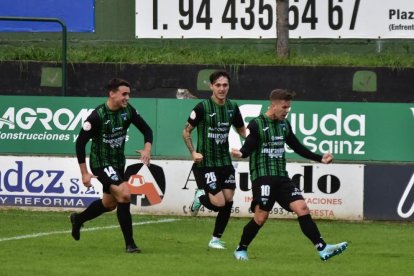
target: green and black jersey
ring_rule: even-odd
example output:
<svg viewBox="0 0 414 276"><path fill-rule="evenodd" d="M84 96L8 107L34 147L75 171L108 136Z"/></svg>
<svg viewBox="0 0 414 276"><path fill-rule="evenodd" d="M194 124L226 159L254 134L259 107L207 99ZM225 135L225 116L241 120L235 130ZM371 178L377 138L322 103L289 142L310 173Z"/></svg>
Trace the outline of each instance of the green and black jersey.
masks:
<svg viewBox="0 0 414 276"><path fill-rule="evenodd" d="M144 141L152 143L152 130L134 108L129 104L124 108L114 111L110 110L106 103L99 106L88 116L83 125L76 143L76 151L79 164L85 162L85 147L88 141L92 139L90 158L90 166L92 169L105 167L110 165L115 168L123 171L125 164L125 158L124 151L127 134L127 130L132 122L144 136Z"/></svg>
<svg viewBox="0 0 414 276"><path fill-rule="evenodd" d="M203 161L195 165L199 167L218 167L232 165L229 150L228 136L232 125L238 128L244 127L244 123L238 105L234 102L227 99L224 105L219 105L211 98L204 101L195 106L188 119L188 123L194 127L197 127L197 151L203 155Z"/></svg>
<svg viewBox="0 0 414 276"><path fill-rule="evenodd" d="M295 152L305 158L320 162L322 158L322 156L312 152L302 145L292 131L291 125L288 120L279 121L277 120L272 120L264 114L263 114L250 121L248 128L250 132L243 146L240 150L243 158L250 156L249 167L250 167L251 179L253 181L259 177L266 176L288 176L286 169L285 144L289 145Z"/></svg>

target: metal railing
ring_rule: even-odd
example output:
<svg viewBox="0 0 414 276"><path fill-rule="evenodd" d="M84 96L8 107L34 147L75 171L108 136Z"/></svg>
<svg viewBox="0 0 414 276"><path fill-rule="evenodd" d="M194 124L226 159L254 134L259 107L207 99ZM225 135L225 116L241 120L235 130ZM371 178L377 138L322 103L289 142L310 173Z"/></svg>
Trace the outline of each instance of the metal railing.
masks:
<svg viewBox="0 0 414 276"><path fill-rule="evenodd" d="M61 25L62 29L62 62L61 60L62 66L62 95L65 96L67 91L67 27L65 23L61 20L57 18L49 18L27 17L14 17L0 16L0 20L3 21L22 21L43 22L53 22L58 23Z"/></svg>

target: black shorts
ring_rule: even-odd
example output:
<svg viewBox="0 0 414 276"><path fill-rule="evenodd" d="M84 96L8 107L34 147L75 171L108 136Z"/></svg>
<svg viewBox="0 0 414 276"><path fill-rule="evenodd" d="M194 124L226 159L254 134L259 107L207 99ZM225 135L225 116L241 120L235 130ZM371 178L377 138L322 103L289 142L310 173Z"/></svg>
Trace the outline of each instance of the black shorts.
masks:
<svg viewBox="0 0 414 276"><path fill-rule="evenodd" d="M97 176L98 181L103 185L103 192L107 194L110 194L110 185L117 185L117 186L124 182L124 172L125 171L114 168L111 166L106 166L108 167L91 169L92 173L96 176Z"/></svg>
<svg viewBox="0 0 414 276"><path fill-rule="evenodd" d="M275 203L278 202L281 207L290 212L293 211L289 208L289 204L294 201L304 199L299 188L297 184L288 177L270 176L266 176L258 178L252 182L253 200L251 204L251 211L254 212L256 204L259 204L260 208L265 211L271 211Z"/></svg>
<svg viewBox="0 0 414 276"><path fill-rule="evenodd" d="M208 193L215 195L219 192L224 189L230 189L235 190L236 186L235 175L235 171L232 165L220 167L203 167L199 168L194 164L192 168L193 172L197 185L199 189L204 189Z"/></svg>

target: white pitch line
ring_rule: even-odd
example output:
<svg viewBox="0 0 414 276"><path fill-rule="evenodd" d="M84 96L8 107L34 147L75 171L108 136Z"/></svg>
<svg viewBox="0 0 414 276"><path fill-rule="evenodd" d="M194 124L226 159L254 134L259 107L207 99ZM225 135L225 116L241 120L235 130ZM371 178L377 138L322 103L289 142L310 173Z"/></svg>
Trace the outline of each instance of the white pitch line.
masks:
<svg viewBox="0 0 414 276"><path fill-rule="evenodd" d="M5 238L0 238L0 242L25 239L34 238L52 235L61 234L66 234L71 233L71 230L67 230L65 231L60 231L44 232L32 234L18 236ZM140 225L155 224L171 222L177 221L180 219L160 219L162 220L138 222L132 224L135 226L136 225ZM82 228L82 232L92 231L96 231L108 229L119 228L119 225L109 225L111 226L98 227L86 228Z"/></svg>

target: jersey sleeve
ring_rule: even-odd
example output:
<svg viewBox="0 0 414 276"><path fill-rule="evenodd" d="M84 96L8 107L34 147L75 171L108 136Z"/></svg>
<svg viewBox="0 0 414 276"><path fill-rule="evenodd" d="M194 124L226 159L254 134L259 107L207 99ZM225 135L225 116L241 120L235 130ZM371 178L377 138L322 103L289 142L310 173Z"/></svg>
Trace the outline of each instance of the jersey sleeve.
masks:
<svg viewBox="0 0 414 276"><path fill-rule="evenodd" d="M152 130L146 122L138 113L135 108L134 109L131 105L132 110L131 117L131 123L143 134L144 138L144 143L153 143L153 134Z"/></svg>
<svg viewBox="0 0 414 276"><path fill-rule="evenodd" d="M258 147L259 139L258 126L255 120L252 120L247 127L249 130L249 134L246 138L244 143L240 151L242 154L242 158L245 158L251 155L252 152Z"/></svg>
<svg viewBox="0 0 414 276"><path fill-rule="evenodd" d="M295 134L293 132L290 123L286 121L288 125L289 129L289 133L286 139L286 144L293 150L298 154L303 157L317 162L321 162L322 158L322 156L318 154L313 153L302 144L300 142L297 138Z"/></svg>
<svg viewBox="0 0 414 276"><path fill-rule="evenodd" d="M244 126L244 122L238 105L236 103L235 107L235 111L234 115L233 124L236 128L242 128Z"/></svg>
<svg viewBox="0 0 414 276"><path fill-rule="evenodd" d="M199 122L203 120L204 114L204 109L202 103L198 103L191 112L187 120L187 121L191 126L196 127L199 123Z"/></svg>
<svg viewBox="0 0 414 276"><path fill-rule="evenodd" d="M76 153L78 161L79 164L84 163L85 163L86 156L86 152L85 148L88 141L98 133L99 127L99 118L98 114L96 110L94 110L88 117L84 122L81 129L78 137L76 141Z"/></svg>

